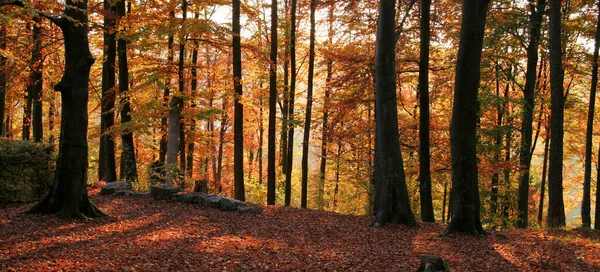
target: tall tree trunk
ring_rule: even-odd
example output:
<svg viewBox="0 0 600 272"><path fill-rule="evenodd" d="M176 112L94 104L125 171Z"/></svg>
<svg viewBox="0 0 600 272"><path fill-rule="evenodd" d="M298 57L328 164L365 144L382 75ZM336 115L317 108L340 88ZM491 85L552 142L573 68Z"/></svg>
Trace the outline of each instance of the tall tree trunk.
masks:
<svg viewBox="0 0 600 272"><path fill-rule="evenodd" d="M529 4L530 8L530 24L529 45L527 49L527 66L525 86L523 90L524 100L521 128L521 140L519 161L520 165L520 176L518 202L518 213L517 228L527 228L528 224L528 218L529 186L531 158L532 134L534 107L534 100L536 84L536 71L538 59L538 50L541 28L542 18L545 10L546 0L537 0L537 4L530 0Z"/></svg>
<svg viewBox="0 0 600 272"><path fill-rule="evenodd" d="M566 226L563 196L563 190L562 186L563 182L563 167L564 103L563 85L564 77L562 65L561 26L561 0L550 0L549 11L550 25L549 29L550 39L550 68L551 102L551 127L550 160L548 184L548 194L549 192L547 223L547 228L559 228Z"/></svg>
<svg viewBox="0 0 600 272"><path fill-rule="evenodd" d="M87 0L78 1L66 0L65 11L65 17L61 17L52 19L61 29L64 37L65 69L62 77L59 83L55 85L55 90L61 92L62 105L61 132L59 151L56 167L54 182L51 190L42 201L29 210L30 213L48 213L67 218L76 217L96 217L105 215L95 207L89 198L87 192L88 148L87 134L88 120L88 86L90 69L94 61L89 49L88 36Z"/></svg>
<svg viewBox="0 0 600 272"><path fill-rule="evenodd" d="M167 78L165 82L165 87L163 91L163 105L168 108L169 102L171 79L171 70L170 68L173 62L174 58L174 30L170 28L168 36L168 48L167 65L169 68L167 72ZM163 131L160 142L159 153L159 161L165 162L167 154L168 144L168 116L163 116L161 120L161 127ZM169 11L169 18L171 22L175 20L175 13L173 9Z"/></svg>
<svg viewBox="0 0 600 272"><path fill-rule="evenodd" d="M6 103L6 95L8 75L8 64L7 57L2 54L0 57L0 137L5 137L6 133L5 125L6 125L5 121ZM7 25L3 23L0 27L0 50L5 51L7 46L6 42L7 30Z"/></svg>
<svg viewBox="0 0 600 272"><path fill-rule="evenodd" d="M275 141L276 111L277 89L277 16L277 0L271 0L271 39L270 66L269 70L270 78L269 106L268 137L268 161L267 202L268 205L275 205L276 197L275 191L276 189L275 179L276 169L275 161L276 151Z"/></svg>
<svg viewBox="0 0 600 272"><path fill-rule="evenodd" d="M294 114L295 94L297 74L296 65L296 22L297 0L291 0L291 11L290 42L290 84L288 100L288 131L286 151L286 166L285 173L286 171L285 190L285 205L289 206L291 202L291 190L293 161L294 136L295 118Z"/></svg>
<svg viewBox="0 0 600 272"><path fill-rule="evenodd" d="M478 175L476 149L476 131L478 111L478 91L480 83L480 65L486 18L489 0L463 0L461 31L457 62L452 117L450 128L451 156L452 160L451 217L450 223L444 232L446 234L458 232L476 235L485 234L480 219L480 201L478 185Z"/></svg>
<svg viewBox="0 0 600 272"><path fill-rule="evenodd" d="M550 131L549 127L546 127L546 134L544 151L543 158L542 172L541 183L541 187L539 207L538 214L538 223L541 227L542 223L543 211L546 184L547 172L548 158L550 138Z"/></svg>
<svg viewBox="0 0 600 272"><path fill-rule="evenodd" d="M591 166L593 128L595 101L596 91L598 79L598 64L600 44L600 9L598 12L597 24L595 38L595 44L592 65L592 78L590 92L590 98L588 116L586 136L585 170L584 174L582 208L581 206L582 223L583 227L588 228L592 227L591 226ZM597 3L599 10L600 8L600 2Z"/></svg>
<svg viewBox="0 0 600 272"><path fill-rule="evenodd" d="M132 128L128 124L132 121L131 113L131 109L129 89L129 73L127 55L127 39L119 38L117 42L118 44L119 66L119 86L120 104L122 104L120 115L121 121L121 126L128 128L121 135L121 146L122 150L121 155L120 174L120 178L129 183L137 183L137 171L135 151ZM120 19L126 16L126 7L125 0L119 0L117 3L117 9Z"/></svg>
<svg viewBox="0 0 600 272"><path fill-rule="evenodd" d="M33 25L32 34L33 44L31 64L31 69L32 67L30 82L31 86L32 104L32 120L31 120L33 136L35 142L41 142L43 137L42 104L43 76L42 38L42 26L41 19L38 15L33 18Z"/></svg>
<svg viewBox="0 0 600 272"><path fill-rule="evenodd" d="M310 0L310 31L309 54L308 82L307 97L307 102L305 119L302 155L302 167L301 190L301 208L307 208L308 182L308 162L311 121L312 107L313 85L314 80L315 42L315 18L316 0Z"/></svg>
<svg viewBox="0 0 600 272"><path fill-rule="evenodd" d="M259 184L263 185L263 155L264 135L264 127L263 123L264 115L264 108L263 110L264 105L263 100L262 83L260 87L259 104L259 145L257 153L258 161L258 178Z"/></svg>
<svg viewBox="0 0 600 272"><path fill-rule="evenodd" d="M597 176L597 180L596 184L597 184L596 191L596 195L595 214L595 218L594 229L596 230L600 230L600 182L598 182L600 179L600 148L599 146L598 157Z"/></svg>
<svg viewBox="0 0 600 272"><path fill-rule="evenodd" d="M235 198L242 201L245 201L244 179L243 164L243 144L244 138L243 123L243 106L241 100L243 95L242 82L241 42L240 39L240 0L233 0L233 14L232 18L233 42L233 82L235 91L234 104L234 176Z"/></svg>
<svg viewBox="0 0 600 272"><path fill-rule="evenodd" d="M376 216L373 226L377 228L388 223L403 224L410 226L416 226L417 224L410 206L399 140L396 90L395 31L395 0L380 0L376 43L377 47L376 52L375 88L376 92L376 134L375 167L376 191L378 203Z"/></svg>
<svg viewBox="0 0 600 272"><path fill-rule="evenodd" d="M340 174L340 166L341 150L342 144L340 139L337 144L336 164L335 173L335 184L333 196L333 207L332 211L336 213L337 205L337 200L339 188Z"/></svg>
<svg viewBox="0 0 600 272"><path fill-rule="evenodd" d="M115 77L115 66L117 49L116 38L116 20L117 13L116 6L110 3L112 1L104 0L104 59L102 65L102 82L101 115L101 131L99 151L99 167L98 169L99 179L108 182L116 181L115 142L111 136L107 134L109 129L114 125L115 87L116 78Z"/></svg>
<svg viewBox="0 0 600 272"><path fill-rule="evenodd" d="M186 28L185 24L187 17L187 7L188 3L187 0L182 0L182 11L181 30L179 36L179 50L178 75L178 89L181 96L185 93L185 78L184 74L185 54L185 45L187 37ZM185 144L185 134L184 130L185 126L184 122L184 118L181 114L185 106L185 101L180 97L179 106L180 115L179 130L179 167L180 171L184 171L186 167ZM183 186L186 184L182 181L181 184Z"/></svg>
<svg viewBox="0 0 600 272"><path fill-rule="evenodd" d="M221 182L222 176L223 149L224 149L225 138L226 128L228 120L228 117L226 113L226 109L227 101L225 95L222 100L222 106L223 114L221 120L220 128L219 133L219 142L216 161L216 176L219 192L221 192L222 188Z"/></svg>
<svg viewBox="0 0 600 272"><path fill-rule="evenodd" d="M496 67L496 97L498 101L497 106L496 104L497 110L496 131L494 137L494 154L493 159L495 164L500 164L500 155L502 148L502 143L503 135L502 130L504 111L505 113L506 100L504 103L500 103L501 98L500 93L500 84L498 67ZM499 177L498 166L495 167L497 168L492 176L491 183L490 210L491 214L496 215L497 211L498 204L499 188ZM504 96L507 97L509 89L509 84L507 84L504 92Z"/></svg>
<svg viewBox="0 0 600 272"><path fill-rule="evenodd" d="M430 10L431 0L421 0L420 45L419 80L419 108L420 112L419 139L419 170L420 192L421 216L421 220L425 222L435 222L433 208L431 186L430 161L430 151L429 147L430 143L429 132L430 119L429 108L429 78L428 76L429 62L430 26Z"/></svg>
<svg viewBox="0 0 600 272"><path fill-rule="evenodd" d="M287 133L289 121L289 81L290 75L289 68L289 58L290 50L289 46L290 38L290 29L288 28L286 23L284 23L284 51L283 68L284 72L283 79L283 102L281 106L282 116L281 127L280 144L279 148L280 152L281 172L285 175L287 174L287 137ZM286 20L287 23L287 13L289 7L288 0L284 0L284 8ZM287 200L287 190L285 196Z"/></svg>
<svg viewBox="0 0 600 272"><path fill-rule="evenodd" d="M186 172L189 178L192 178L193 176L194 154L195 148L196 121L193 115L190 118L190 131L188 139L187 158ZM197 107L196 103L197 85L198 80L197 73L198 51L199 44L196 39L194 42L194 47L192 51L191 70L191 100L190 107L192 110ZM199 18L199 14L200 13L196 12L194 18L197 19Z"/></svg>
<svg viewBox="0 0 600 272"><path fill-rule="evenodd" d="M33 99L33 83L32 76L30 73L30 78L25 90L23 99L23 107L22 130L22 140L27 141L31 138L31 119ZM32 59L30 62L30 70L32 71L34 70L33 65L33 51L32 53ZM27 23L26 27L27 31L31 29L31 24ZM33 35L33 29L32 31L32 37Z"/></svg>
<svg viewBox="0 0 600 272"><path fill-rule="evenodd" d="M327 60L326 69L326 84L324 92L322 126L321 152L320 169L320 181L318 185L317 203L318 209L322 209L325 203L324 201L327 159L327 145L329 138L329 129L328 125L329 109L329 102L332 86L331 88L331 83L333 72L333 59L329 57ZM333 32L334 14L335 4L331 3L328 14L328 20L329 24L328 31L328 40L327 45L331 47L333 44Z"/></svg>

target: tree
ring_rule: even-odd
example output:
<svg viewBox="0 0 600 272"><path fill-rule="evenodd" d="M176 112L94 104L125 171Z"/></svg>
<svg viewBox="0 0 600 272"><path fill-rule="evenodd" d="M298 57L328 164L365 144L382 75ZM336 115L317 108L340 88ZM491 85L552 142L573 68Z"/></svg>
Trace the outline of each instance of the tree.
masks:
<svg viewBox="0 0 600 272"><path fill-rule="evenodd" d="M315 18L316 0L310 0L310 26L309 59L308 78L307 101L304 129L302 157L301 202L301 208L307 208L308 181L308 152L310 137L311 118L314 75L315 47Z"/></svg>
<svg viewBox="0 0 600 272"><path fill-rule="evenodd" d="M520 161L520 175L518 205L518 216L517 227L522 228L527 228L528 223L529 189L530 170L532 150L531 149L533 128L532 130L534 106L534 99L536 84L536 71L538 59L538 50L541 28L542 18L545 10L546 0L539 0L534 4L533 0L530 0L529 7L530 5L529 26L530 31L529 38L529 43L527 47L527 66L525 87L523 89L524 100L521 129Z"/></svg>
<svg viewBox="0 0 600 272"><path fill-rule="evenodd" d="M31 90L30 93L32 101L32 116L31 121L33 136L35 142L41 142L43 137L42 104L43 78L42 35L42 24L40 16L34 16L33 20L32 37L33 43L31 63L31 69L30 86Z"/></svg>
<svg viewBox="0 0 600 272"><path fill-rule="evenodd" d="M378 202L376 216L373 226L379 227L389 223L399 223L411 226L417 226L416 221L412 212L405 179L405 175L399 141L397 103L396 95L395 34L395 0L381 0L379 6L379 15L376 40L377 47L376 54L375 86L376 92L376 137L375 164L376 198Z"/></svg>
<svg viewBox="0 0 600 272"><path fill-rule="evenodd" d="M549 0L549 17L550 21L549 30L550 42L549 46L550 52L550 74L551 96L551 116L550 129L551 131L549 165L548 192L548 201L547 224L547 228L557 228L566 226L563 196L563 153L564 99L563 88L564 74L562 66L561 23L561 0Z"/></svg>
<svg viewBox="0 0 600 272"><path fill-rule="evenodd" d="M591 201L590 197L591 193L591 167L593 127L595 102L596 91L598 79L598 66L600 43L600 2L598 2L598 13L595 37L595 43L592 64L592 75L590 91L590 96L587 126L585 152L585 164L583 188L583 196L581 210L583 228L591 228L591 209L590 211ZM598 198L596 198L596 202L598 202Z"/></svg>
<svg viewBox="0 0 600 272"><path fill-rule="evenodd" d="M5 122L4 124L5 116L6 92L7 88L8 58L2 54L0 56L0 137L5 137ZM2 51L6 50L7 45L6 42L7 25L3 23L0 27L0 50Z"/></svg>
<svg viewBox="0 0 600 272"><path fill-rule="evenodd" d="M295 94L297 74L296 65L296 22L297 0L291 0L290 33L290 64L291 76L288 100L288 128L287 143L285 155L287 156L285 166L285 173L286 177L285 184L285 205L289 206L291 202L291 190L292 176L293 158L294 136L294 112Z"/></svg>
<svg viewBox="0 0 600 272"><path fill-rule="evenodd" d="M116 41L116 22L115 17L117 12L116 7L111 1L104 0L104 41L102 71L101 124L100 122L101 131L98 162L99 164L98 171L99 179L108 182L116 181L115 143L108 131L114 124L115 88L115 67L117 46Z"/></svg>
<svg viewBox="0 0 600 272"><path fill-rule="evenodd" d="M276 198L275 191L275 173L276 169L275 160L275 144L276 130L275 132L276 114L277 86L277 7L277 0L271 0L271 39L270 56L269 77L270 81L269 102L268 131L268 167L267 172L268 176L267 185L267 205L275 205Z"/></svg>
<svg viewBox="0 0 600 272"><path fill-rule="evenodd" d="M452 216L449 224L444 233L446 234L460 232L475 235L485 234L480 219L480 202L478 186L478 176L476 146L476 131L478 107L478 91L480 83L480 65L486 18L489 0L463 0L461 31L455 75L454 98L450 134L452 170L451 211Z"/></svg>
<svg viewBox="0 0 600 272"><path fill-rule="evenodd" d="M331 96L333 69L333 61L331 57L328 57L326 64L326 84L324 92L323 106L322 129L321 150L320 173L320 180L317 198L317 204L319 209L322 209L324 204L325 184L326 177L327 155L328 151L327 146L329 135L328 136L329 124L328 126L329 118L329 101ZM328 14L328 20L329 24L328 29L328 38L327 45L332 47L333 41L333 37L334 11L335 7L334 3L331 3Z"/></svg>
<svg viewBox="0 0 600 272"><path fill-rule="evenodd" d="M242 201L245 201L244 181L243 162L243 139L243 120L244 116L242 103L240 102L243 95L242 84L242 73L240 31L240 0L233 0L233 14L232 18L233 42L233 82L235 91L234 120L234 176L235 198Z"/></svg>
<svg viewBox="0 0 600 272"><path fill-rule="evenodd" d="M168 116L163 116L161 119L161 129L163 130L163 134L161 136L159 147L159 161L165 162L167 154L168 144ZM168 47L167 62L169 66L172 65L174 58L174 34L171 26L168 33ZM163 96L163 103L165 107L169 107L169 103L168 99L170 95L171 75L170 69L167 73L167 78L164 85ZM174 22L175 14L174 7L171 7L169 14L169 20L171 23Z"/></svg>
<svg viewBox="0 0 600 272"><path fill-rule="evenodd" d="M431 0L422 0L421 7L420 59L419 66L419 106L420 114L419 137L419 174L420 188L421 218L423 222L435 222L431 192L430 155L429 144L430 146L429 131L429 78L428 74L429 64L430 24L430 10Z"/></svg>
<svg viewBox="0 0 600 272"><path fill-rule="evenodd" d="M133 183L137 182L137 170L135 152L132 129L129 125L132 120L131 113L131 107L129 89L129 74L127 54L127 40L122 37L118 37L118 44L119 66L119 87L120 103L122 104L120 113L121 119L121 126L124 131L121 135L121 146L122 150L121 155L121 159L120 178L130 183ZM123 18L126 15L125 0L119 0L117 3L117 10L119 18Z"/></svg>
<svg viewBox="0 0 600 272"><path fill-rule="evenodd" d="M87 192L88 149L87 133L88 117L88 85L90 68L94 61L89 49L88 36L88 23L87 0L76 1L66 0L64 13L65 17L56 17L46 16L56 24L62 31L64 37L65 67L61 80L53 88L61 93L62 106L61 131L54 183L50 192L41 201L27 212L32 213L40 213L55 214L60 217L70 218L75 217L97 217L105 215L90 201Z"/></svg>
<svg viewBox="0 0 600 272"><path fill-rule="evenodd" d="M198 40L194 40L194 46L192 51L191 70L191 76L190 91L192 99L190 106L191 110L197 108L195 96L196 97L198 81L197 71L198 55L198 49L199 45ZM190 126L190 138L188 144L186 172L190 178L193 177L194 156L196 135L196 120L192 115ZM199 14L197 11L194 16L195 20L199 18Z"/></svg>

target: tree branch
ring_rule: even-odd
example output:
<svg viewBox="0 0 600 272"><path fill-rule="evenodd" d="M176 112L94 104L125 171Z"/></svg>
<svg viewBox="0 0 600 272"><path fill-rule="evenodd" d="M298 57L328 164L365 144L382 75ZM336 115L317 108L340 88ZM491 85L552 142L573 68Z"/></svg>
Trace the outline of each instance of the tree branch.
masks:
<svg viewBox="0 0 600 272"><path fill-rule="evenodd" d="M24 3L20 0L0 0L0 7L4 6L8 6L10 5L15 6L24 7Z"/></svg>

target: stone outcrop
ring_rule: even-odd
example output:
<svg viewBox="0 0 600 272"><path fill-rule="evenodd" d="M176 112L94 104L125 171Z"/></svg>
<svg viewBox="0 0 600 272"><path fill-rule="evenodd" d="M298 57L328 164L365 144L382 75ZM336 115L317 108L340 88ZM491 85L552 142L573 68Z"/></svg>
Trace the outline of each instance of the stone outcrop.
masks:
<svg viewBox="0 0 600 272"><path fill-rule="evenodd" d="M103 195L110 195L114 194L118 191L126 190L129 191L132 189L131 185L123 181L116 181L114 182L110 182L101 187L100 194Z"/></svg>

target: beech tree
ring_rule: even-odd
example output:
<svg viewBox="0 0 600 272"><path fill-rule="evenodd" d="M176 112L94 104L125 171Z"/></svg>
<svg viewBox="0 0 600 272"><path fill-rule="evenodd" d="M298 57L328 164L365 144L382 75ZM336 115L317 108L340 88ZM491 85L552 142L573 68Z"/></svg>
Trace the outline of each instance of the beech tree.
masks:
<svg viewBox="0 0 600 272"><path fill-rule="evenodd" d="M232 22L233 42L233 82L235 91L234 104L234 112L234 176L235 198L242 201L245 201L244 181L243 162L243 139L243 126L244 122L243 106L240 101L243 95L242 82L241 44L240 37L240 0L232 0L233 10Z"/></svg>
<svg viewBox="0 0 600 272"><path fill-rule="evenodd" d="M296 22L297 0L291 0L290 31L290 82L288 100L288 126L286 148L285 156L287 156L284 170L286 175L285 184L285 205L289 206L291 202L291 193L292 175L294 140L294 114L295 94L297 74L296 65Z"/></svg>
<svg viewBox="0 0 600 272"><path fill-rule="evenodd" d="M8 59L4 54L0 54L0 137L5 137L5 122L4 124L5 116L6 92L7 87ZM3 23L0 26L0 50L2 51L6 50L7 45L6 42L7 25Z"/></svg>
<svg viewBox="0 0 600 272"><path fill-rule="evenodd" d="M276 132L275 128L276 124L276 111L277 89L277 11L277 0L271 0L271 37L270 56L269 77L270 81L269 102L268 131L268 159L267 172L268 176L267 185L267 205L275 205L276 198L275 189L276 191L275 176L276 166L275 161L276 151L275 142Z"/></svg>
<svg viewBox="0 0 600 272"><path fill-rule="evenodd" d="M65 67L61 80L55 85L54 89L61 93L62 107L61 130L54 182L51 190L42 200L27 212L31 213L38 213L55 214L60 217L70 218L97 217L105 215L90 201L87 192L88 149L87 133L88 119L88 85L90 69L95 60L90 52L88 40L88 21L87 0L78 1L66 0L64 12L64 16L55 17L39 12L41 16L47 18L60 27L64 37ZM9 4L23 6L21 1L2 1L0 6Z"/></svg>
<svg viewBox="0 0 600 272"><path fill-rule="evenodd" d="M376 49L375 87L376 93L376 126L375 169L376 195L377 207L376 216L373 226L378 228L388 223L403 224L410 226L416 226L417 224L411 209L406 183L401 150L399 141L396 91L395 30L395 0L381 0L379 6L379 17L377 26Z"/></svg>
<svg viewBox="0 0 600 272"><path fill-rule="evenodd" d="M564 126L564 95L563 90L564 74L562 66L561 17L561 0L549 0L549 17L550 21L549 30L550 42L549 46L550 52L550 75L551 97L550 144L549 167L548 190L548 199L547 224L547 228L558 228L566 226L563 196L563 148Z"/></svg>
<svg viewBox="0 0 600 272"><path fill-rule="evenodd" d="M452 113L452 119L450 127L450 144L452 165L451 216L450 222L444 233L446 234L458 232L476 235L487 233L483 230L480 218L480 202L478 184L478 175L476 145L476 133L478 106L478 91L480 83L480 66L486 18L489 0L463 0L461 31L455 75L454 98Z"/></svg>

